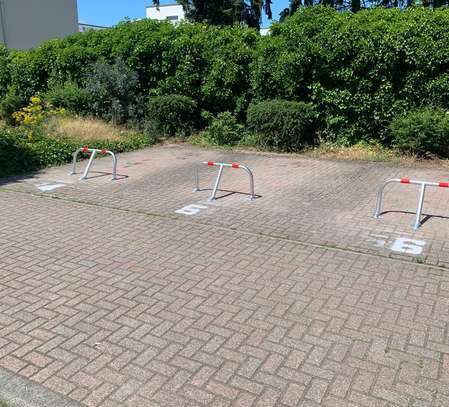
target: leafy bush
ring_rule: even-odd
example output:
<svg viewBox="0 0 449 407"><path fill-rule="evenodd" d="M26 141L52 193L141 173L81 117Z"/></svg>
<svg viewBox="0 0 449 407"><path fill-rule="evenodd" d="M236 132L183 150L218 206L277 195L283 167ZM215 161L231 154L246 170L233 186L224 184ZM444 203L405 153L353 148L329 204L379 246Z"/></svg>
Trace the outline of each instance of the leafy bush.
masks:
<svg viewBox="0 0 449 407"><path fill-rule="evenodd" d="M194 129L196 120L197 104L190 98L185 96L172 94L173 95L157 96L149 97L147 105L147 121L149 128L152 128L157 134L169 137L180 136L189 136Z"/></svg>
<svg viewBox="0 0 449 407"><path fill-rule="evenodd" d="M315 107L311 104L300 102L296 102L281 100L272 100L250 105L248 109L247 116L248 130L257 133L259 142L262 147L271 147L279 150L292 151L298 151L308 146L316 144L317 140L316 132L317 128L317 113Z"/></svg>
<svg viewBox="0 0 449 407"><path fill-rule="evenodd" d="M25 100L13 92L9 92L0 102L0 118L4 120L8 125L15 125L16 121L12 114L18 111L26 104Z"/></svg>
<svg viewBox="0 0 449 407"><path fill-rule="evenodd" d="M125 61L128 68L137 75L139 93L157 95L178 94L192 97L201 109L205 109L215 113L228 110L244 113L250 101L251 90L250 75L250 66L257 53L257 47L260 37L255 30L239 26L231 27L210 27L203 24L180 24L175 26L169 23L150 20L143 20L135 22L122 22L112 29L75 34L60 40L49 41L34 50L13 52L7 61L8 83L16 89L19 95L27 99L38 92L44 92L68 81L73 82L83 88L86 82L96 83L94 78L91 82L92 71L90 67L102 61L110 65L117 59ZM106 109L106 113L98 106L100 112L95 114L102 117L111 116L111 112Z"/></svg>
<svg viewBox="0 0 449 407"><path fill-rule="evenodd" d="M40 169L44 167L63 164L71 161L73 152L81 146L79 140L72 140L64 138L55 138L44 134L44 128L38 137L30 137L30 132L28 128L22 126L17 128L0 128L0 177L22 173ZM135 134L130 134L126 139L105 141L106 140L89 140L89 146L101 149L108 149L117 153L135 150L150 145L151 141L143 135Z"/></svg>
<svg viewBox="0 0 449 407"><path fill-rule="evenodd" d="M209 124L203 132L203 137L213 144L222 145L236 145L243 137L245 133L244 126L238 123L235 116L229 112L222 112L215 117L208 114L203 114L204 118L209 121Z"/></svg>
<svg viewBox="0 0 449 407"><path fill-rule="evenodd" d="M50 89L42 95L43 99L54 106L60 108L64 108L71 112L76 113L85 114L87 113L90 100L90 95L85 89L81 88L75 83L71 81L68 81L63 84L56 86Z"/></svg>
<svg viewBox="0 0 449 407"><path fill-rule="evenodd" d="M424 109L413 111L403 116L398 117L392 121L390 128L393 145L402 151L423 156L431 154L437 155L445 158L449 157L449 113L443 109L425 108Z"/></svg>
<svg viewBox="0 0 449 407"><path fill-rule="evenodd" d="M26 140L26 133L15 129L10 129L2 128L0 131L0 178L5 176L12 175L31 170L35 168L37 164L35 158L25 142Z"/></svg>
<svg viewBox="0 0 449 407"><path fill-rule="evenodd" d="M0 44L0 97L2 97L7 93L10 80L10 76L8 64L9 52L7 48L2 44Z"/></svg>
<svg viewBox="0 0 449 407"><path fill-rule="evenodd" d="M13 113L12 115L18 125L37 125L41 123L48 118L54 116L60 115L65 113L65 110L62 108L55 108L51 105L43 101L40 97L35 96L30 98L30 103L25 107Z"/></svg>
<svg viewBox="0 0 449 407"><path fill-rule="evenodd" d="M303 7L283 23L273 24L271 36L259 36L255 30L242 27L211 27L204 24L173 24L148 20L122 23L112 29L76 34L60 40L48 41L36 49L25 51L0 50L0 95L10 90L24 99L69 82L86 89L96 98L89 105L89 113L117 122L134 121L143 117L145 104L141 95L157 96L174 94L188 96L197 104L196 114L204 109L216 115L227 110L236 116L238 121L243 122L250 102L277 99L301 101L314 104L323 120L320 126L320 137L326 141L352 145L361 140L375 140L386 146L391 142L389 124L397 116L430 105L449 109L449 76L448 72L449 50L449 9L408 8L404 10L377 8L354 13L336 11L329 7ZM149 117L145 127L151 131L157 131L158 124Z"/></svg>
<svg viewBox="0 0 449 407"><path fill-rule="evenodd" d="M14 92L22 98L27 100L41 91L45 90L49 75L49 69L48 64L51 60L52 56L48 55L44 46L39 48L26 51L25 50L17 51L11 51L8 67L10 75L10 82L9 87L14 89Z"/></svg>
<svg viewBox="0 0 449 407"><path fill-rule="evenodd" d="M103 61L99 61L92 66L86 81L86 91L90 95L89 104L90 111L94 114L106 120L110 120L115 124L121 124L130 119L135 119L142 115L142 97L140 91L140 87L137 73L131 70L121 59L117 59L113 65L111 65Z"/></svg>
<svg viewBox="0 0 449 407"><path fill-rule="evenodd" d="M260 100L277 98L300 100L313 102L327 121L323 126L325 131L323 135L331 141L343 141L350 144L362 140L375 139L385 144L389 141L388 126L392 119L406 111L437 103L445 108L449 108L449 99L438 96L449 94L449 82L447 78L447 62L449 58L449 49L446 45L449 41L449 10L428 10L421 8L410 8L405 10L377 8L354 13L339 12L327 7L303 7L284 23L274 25L271 35L261 41L257 58L252 65L252 81L254 94Z"/></svg>
<svg viewBox="0 0 449 407"><path fill-rule="evenodd" d="M236 26L225 28L210 28L203 36L203 54L202 58L206 68L202 73L201 94L201 108L215 113L219 112L228 111L235 113L239 120L244 120L247 108L251 100L251 65L257 56L259 43L262 39L255 30L251 30Z"/></svg>

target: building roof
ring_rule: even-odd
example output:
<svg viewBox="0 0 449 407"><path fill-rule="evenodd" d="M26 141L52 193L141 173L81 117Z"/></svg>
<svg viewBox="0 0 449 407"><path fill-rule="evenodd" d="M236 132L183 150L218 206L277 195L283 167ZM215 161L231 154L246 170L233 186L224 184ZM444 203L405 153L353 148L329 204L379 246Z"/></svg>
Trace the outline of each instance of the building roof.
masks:
<svg viewBox="0 0 449 407"><path fill-rule="evenodd" d="M177 6L182 7L182 5L177 3L172 3L168 4L162 4L158 6L154 5L146 6L146 8L157 8L170 7Z"/></svg>

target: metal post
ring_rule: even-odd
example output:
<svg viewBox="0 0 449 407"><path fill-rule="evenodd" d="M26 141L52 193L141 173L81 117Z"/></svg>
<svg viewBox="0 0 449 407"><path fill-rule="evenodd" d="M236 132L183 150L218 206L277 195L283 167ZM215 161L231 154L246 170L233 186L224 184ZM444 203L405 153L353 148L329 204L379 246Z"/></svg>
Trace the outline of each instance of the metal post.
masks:
<svg viewBox="0 0 449 407"><path fill-rule="evenodd" d="M377 195L376 203L376 207L374 215L374 218L379 218L380 216L381 209L382 203L383 191L385 187L386 183L384 183L379 189Z"/></svg>
<svg viewBox="0 0 449 407"><path fill-rule="evenodd" d="M70 175L75 175L76 173L76 163L78 155L81 150L82 149L77 149L73 155L72 171L68 174Z"/></svg>
<svg viewBox="0 0 449 407"><path fill-rule="evenodd" d="M114 153L110 151L107 152L111 155L113 163L113 165L112 180L117 180L117 159Z"/></svg>
<svg viewBox="0 0 449 407"><path fill-rule="evenodd" d="M76 174L76 164L78 156L81 151L86 152L90 152L91 156L89 160L86 168L80 180L83 180L87 178L89 172L95 158L98 152L100 152L103 154L107 154L111 155L112 161L112 180L117 180L117 158L115 154L111 151L105 150L92 149L88 149L86 146L75 151L73 155L72 169L69 175L73 175Z"/></svg>
<svg viewBox="0 0 449 407"><path fill-rule="evenodd" d="M387 180L389 181L385 181L380 187L377 192L376 205L376 209L374 212L374 218L378 219L380 216L380 212L382 208L382 198L385 187L391 182L393 182L396 180Z"/></svg>
<svg viewBox="0 0 449 407"><path fill-rule="evenodd" d="M416 230L418 230L421 225L421 218L424 201L426 188L426 183L422 182L424 183L421 183L421 188L418 206L414 228Z"/></svg>
<svg viewBox="0 0 449 407"><path fill-rule="evenodd" d="M415 230L418 230L422 224L421 220L425 197L426 188L428 187L449 188L449 182L430 182L426 181L412 180L408 178L403 178L399 179L390 179L384 182L382 186L378 190L376 207L374 215L375 218L379 218L381 213L382 197L385 186L391 183L395 182L403 184L407 184L420 185L421 187L419 199L418 206L416 213L416 218L413 226Z"/></svg>
<svg viewBox="0 0 449 407"><path fill-rule="evenodd" d="M208 200L211 201L215 200L216 199L216 195L218 188L222 175L224 166L222 165L220 165L219 171L216 179L212 194Z"/></svg>
<svg viewBox="0 0 449 407"><path fill-rule="evenodd" d="M382 202L383 198L383 193L386 186L391 183L396 182L401 182L401 180L399 179L389 179L382 184L378 191L377 196L376 203L376 207L373 218L379 218L381 213Z"/></svg>
<svg viewBox="0 0 449 407"><path fill-rule="evenodd" d="M198 164L195 168L195 186L193 191L196 192L200 191L199 184L199 171Z"/></svg>
<svg viewBox="0 0 449 407"><path fill-rule="evenodd" d="M216 199L216 196L224 168L227 167L239 169L243 169L248 174L250 181L250 200L256 199L254 188L254 179L252 171L247 167L243 165L236 163L226 163L218 162L209 161L205 162L201 162L202 164L206 164L210 166L218 166L220 167L215 184L213 188L213 192L208 201L212 201ZM197 166L195 172L195 184L194 191L200 191L199 184L199 171Z"/></svg>
<svg viewBox="0 0 449 407"><path fill-rule="evenodd" d="M91 166L95 157L97 153L97 150L93 150L90 158L86 168L80 180L82 180L86 179Z"/></svg>
<svg viewBox="0 0 449 407"><path fill-rule="evenodd" d="M254 188L254 178L252 172L248 167L241 165L238 167L241 168L245 170L249 176L250 180L250 191L251 195L250 196L250 200L252 200L256 199Z"/></svg>

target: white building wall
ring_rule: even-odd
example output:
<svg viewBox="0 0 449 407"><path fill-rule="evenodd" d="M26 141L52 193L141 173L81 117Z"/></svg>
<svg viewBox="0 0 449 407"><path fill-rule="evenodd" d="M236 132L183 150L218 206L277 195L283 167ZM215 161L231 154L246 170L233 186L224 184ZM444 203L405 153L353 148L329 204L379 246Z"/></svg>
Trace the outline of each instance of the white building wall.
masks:
<svg viewBox="0 0 449 407"><path fill-rule="evenodd" d="M150 19L159 20L159 21L168 20L174 22L181 21L185 19L185 14L183 9L181 5L177 4L175 5L160 5L159 10L154 6L150 6L146 8L146 17Z"/></svg>
<svg viewBox="0 0 449 407"><path fill-rule="evenodd" d="M49 39L60 38L78 31L77 0L0 0L0 41L10 48L24 49L34 47L43 41Z"/></svg>

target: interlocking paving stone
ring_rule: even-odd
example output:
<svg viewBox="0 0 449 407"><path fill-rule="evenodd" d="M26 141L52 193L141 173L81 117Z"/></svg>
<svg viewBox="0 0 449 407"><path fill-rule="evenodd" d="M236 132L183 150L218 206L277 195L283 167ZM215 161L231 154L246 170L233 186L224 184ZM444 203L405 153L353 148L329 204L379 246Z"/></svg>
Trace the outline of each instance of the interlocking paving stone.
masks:
<svg viewBox="0 0 449 407"><path fill-rule="evenodd" d="M435 181L448 181L446 168L433 165L399 166L391 164L319 160L289 155L253 154L197 149L188 146L170 145L122 155L119 159L119 172L123 175L119 181L111 182L109 178L93 173L94 177L84 182L78 182L76 177L67 175L69 167L51 169L28 179L9 183L7 187L121 209L182 218L186 216L174 212L185 206L198 203L207 207L192 218L201 223L311 243L404 259L410 259L449 268L449 191L445 188L428 188L424 209L424 225L418 232L412 229L419 191L416 186L395 184L386 188L383 208L386 213L379 219L372 219L377 188L383 180L393 177L407 177ZM247 195L220 193L223 197L211 204L206 201L211 191L193 192L194 180L193 174L198 162L204 160L244 162L253 169L255 175L256 193L263 197L250 203ZM245 172L228 168L224 173L222 187L227 190L248 191L248 182ZM392 250L398 238L420 240L425 242L422 253L418 256ZM216 168L200 165L200 187L211 188ZM65 183L65 187L45 193L39 191L35 185L54 182ZM98 172L111 170L109 159L99 159L95 165Z"/></svg>
<svg viewBox="0 0 449 407"><path fill-rule="evenodd" d="M381 220L370 219L376 186L381 179L402 174L444 180L441 168L401 168L384 164L339 162L284 156L205 151L183 146L167 146L119 156L119 172L128 172L129 177L113 183L102 176L80 183L65 175L66 167L51 169L24 180L9 180L0 189L0 367L18 379L28 380L62 396L65 403L76 402L89 406L445 406L449 405L449 340L448 336L449 274L443 267L448 259L449 219L431 218L418 233L410 230L411 215L390 212ZM222 199L192 217L174 213L177 208L206 200L208 191L193 193L190 175L198 159L246 161L256 172L256 191L263 197L250 203L247 196L232 195ZM413 255L392 253L387 247L377 247L369 238L370 234L406 236L427 241L419 263ZM384 204L413 208L416 193L405 190L404 195L391 191ZM436 196L429 194L426 213L445 213L449 199L441 190ZM67 186L45 193L35 187L44 181L63 181ZM245 178L228 175L224 180L228 188L246 189ZM95 164L100 171L108 168L104 158Z"/></svg>

